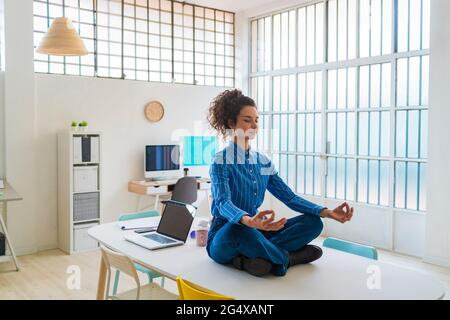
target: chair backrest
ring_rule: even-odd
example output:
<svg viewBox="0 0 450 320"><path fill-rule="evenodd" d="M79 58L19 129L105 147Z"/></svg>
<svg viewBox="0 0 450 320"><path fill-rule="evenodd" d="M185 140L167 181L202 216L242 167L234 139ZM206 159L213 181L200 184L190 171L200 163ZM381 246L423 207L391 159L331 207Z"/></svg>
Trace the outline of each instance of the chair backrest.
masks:
<svg viewBox="0 0 450 320"><path fill-rule="evenodd" d="M181 300L234 300L234 298L232 297L221 295L206 289L200 287L195 285L194 284L179 277L177 277L176 281L177 283L179 294Z"/></svg>
<svg viewBox="0 0 450 320"><path fill-rule="evenodd" d="M374 260L378 260L378 256L376 248L364 245L330 237L325 239L322 246L338 250L357 255L362 256Z"/></svg>
<svg viewBox="0 0 450 320"><path fill-rule="evenodd" d="M151 210L153 211L139 212L135 213L123 214L119 216L118 221L125 221L143 218L154 217L159 216L159 212L155 210Z"/></svg>
<svg viewBox="0 0 450 320"><path fill-rule="evenodd" d="M110 278L112 274L111 267L124 273L132 277L135 281L138 288L137 293L137 299L139 299L140 287L140 283L138 275L136 269L132 260L128 257L122 254L113 251L101 245L101 250L103 261L105 262L108 272L108 279L106 292L109 297Z"/></svg>
<svg viewBox="0 0 450 320"><path fill-rule="evenodd" d="M175 183L174 189L172 193L171 200L177 201L189 204L193 204L197 199L197 194L198 190L197 185L197 179L194 177L182 177Z"/></svg>

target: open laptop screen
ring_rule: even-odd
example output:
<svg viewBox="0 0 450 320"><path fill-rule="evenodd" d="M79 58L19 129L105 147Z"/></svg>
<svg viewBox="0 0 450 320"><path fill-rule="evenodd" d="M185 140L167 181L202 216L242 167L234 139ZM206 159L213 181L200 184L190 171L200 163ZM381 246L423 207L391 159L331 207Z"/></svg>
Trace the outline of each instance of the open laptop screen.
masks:
<svg viewBox="0 0 450 320"><path fill-rule="evenodd" d="M195 208L193 206L186 204L169 201L167 201L166 206L159 224L157 231L159 233L181 241L185 242L187 238L194 218Z"/></svg>

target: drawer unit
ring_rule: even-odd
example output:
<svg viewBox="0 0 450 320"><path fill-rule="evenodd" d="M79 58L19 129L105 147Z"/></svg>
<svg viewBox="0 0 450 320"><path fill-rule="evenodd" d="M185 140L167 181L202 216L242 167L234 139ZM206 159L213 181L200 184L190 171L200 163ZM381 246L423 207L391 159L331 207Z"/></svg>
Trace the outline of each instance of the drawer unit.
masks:
<svg viewBox="0 0 450 320"><path fill-rule="evenodd" d="M74 192L90 192L98 190L98 166L78 166L73 168L73 186Z"/></svg>
<svg viewBox="0 0 450 320"><path fill-rule="evenodd" d="M167 185L165 185L160 186L151 186L147 187L147 194L154 194L167 193L169 190Z"/></svg>
<svg viewBox="0 0 450 320"><path fill-rule="evenodd" d="M211 188L211 183L209 182L201 182L199 185L199 189L204 190L212 189Z"/></svg>
<svg viewBox="0 0 450 320"><path fill-rule="evenodd" d="M99 198L100 196L98 192L94 192L90 193L86 193L74 194L73 199L73 222L81 221L97 219L100 217L100 205L99 207L100 200Z"/></svg>
<svg viewBox="0 0 450 320"><path fill-rule="evenodd" d="M97 241L89 236L88 234L88 230L93 227L99 224L97 223L85 223L87 224L82 224L74 225L73 234L73 246L74 246L73 250L76 251L82 251L91 250L97 248L99 245Z"/></svg>
<svg viewBox="0 0 450 320"><path fill-rule="evenodd" d="M99 136L73 136L73 161L75 164L80 163L92 162L93 163L98 163L100 159L99 156L100 151L99 148Z"/></svg>

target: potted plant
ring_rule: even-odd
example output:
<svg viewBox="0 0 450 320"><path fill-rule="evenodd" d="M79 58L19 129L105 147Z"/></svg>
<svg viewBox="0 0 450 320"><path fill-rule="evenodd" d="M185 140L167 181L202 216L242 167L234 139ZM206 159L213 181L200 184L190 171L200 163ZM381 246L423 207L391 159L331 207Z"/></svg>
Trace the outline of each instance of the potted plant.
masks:
<svg viewBox="0 0 450 320"><path fill-rule="evenodd" d="M80 122L78 126L79 126L80 131L84 132L87 131L88 125L89 124L85 121L81 121L83 122Z"/></svg>
<svg viewBox="0 0 450 320"><path fill-rule="evenodd" d="M72 131L76 131L78 126L77 122L76 121L72 121L71 123L71 127Z"/></svg>

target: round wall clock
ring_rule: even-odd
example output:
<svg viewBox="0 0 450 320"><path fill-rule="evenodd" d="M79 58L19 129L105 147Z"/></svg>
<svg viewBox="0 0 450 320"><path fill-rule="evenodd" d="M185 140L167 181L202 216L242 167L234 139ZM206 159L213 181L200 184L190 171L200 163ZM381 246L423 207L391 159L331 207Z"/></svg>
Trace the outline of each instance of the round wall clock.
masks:
<svg viewBox="0 0 450 320"><path fill-rule="evenodd" d="M163 118L164 114L164 108L162 104L160 102L156 101L152 101L148 103L147 103L144 110L145 116L150 122L157 122L161 120Z"/></svg>

